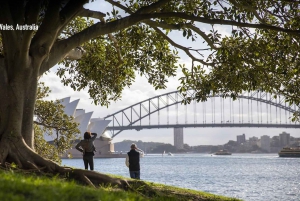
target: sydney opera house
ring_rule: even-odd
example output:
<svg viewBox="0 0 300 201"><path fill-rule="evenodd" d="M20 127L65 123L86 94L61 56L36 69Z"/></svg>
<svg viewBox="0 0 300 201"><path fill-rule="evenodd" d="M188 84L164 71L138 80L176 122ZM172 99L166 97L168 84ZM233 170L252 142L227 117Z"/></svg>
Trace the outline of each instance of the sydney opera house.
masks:
<svg viewBox="0 0 300 201"><path fill-rule="evenodd" d="M105 129L107 127L111 120L104 120L100 118L91 118L93 113L94 112L88 112L86 113L84 109L77 109L78 104L80 99L75 100L70 102L71 97L66 97L68 98L60 99L61 103L65 108L64 110L67 115L74 116L75 122L79 123L79 129L81 134L80 136L80 140L83 139L84 132L88 131L99 134L94 142L96 150L94 158L102 158L121 157L125 157L125 154L116 154L114 151L114 144L112 143L112 139ZM62 156L62 158L82 158L82 153L75 149L76 142L72 148L66 151L65 155Z"/></svg>

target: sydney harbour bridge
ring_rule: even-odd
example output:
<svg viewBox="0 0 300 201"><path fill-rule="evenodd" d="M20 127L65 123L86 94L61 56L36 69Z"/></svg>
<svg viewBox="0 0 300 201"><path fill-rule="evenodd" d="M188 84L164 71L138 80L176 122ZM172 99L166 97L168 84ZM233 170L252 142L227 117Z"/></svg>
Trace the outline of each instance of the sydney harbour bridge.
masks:
<svg viewBox="0 0 300 201"><path fill-rule="evenodd" d="M294 112L299 112L299 107L295 105L289 105L286 101L285 97L278 95L274 97L273 95L259 91L246 92L238 96L236 100L229 98L224 98L220 95L212 95L208 97L207 101L203 102L199 102L193 101L187 105L181 104L184 98L178 91L175 91L159 95L137 103L104 117L105 120L112 120L106 129L111 131L112 138L116 136L124 130L136 130L160 128L185 128L208 127L258 127L281 128L300 128L299 122L292 122L291 118ZM189 94L192 95L193 91L189 91Z"/></svg>

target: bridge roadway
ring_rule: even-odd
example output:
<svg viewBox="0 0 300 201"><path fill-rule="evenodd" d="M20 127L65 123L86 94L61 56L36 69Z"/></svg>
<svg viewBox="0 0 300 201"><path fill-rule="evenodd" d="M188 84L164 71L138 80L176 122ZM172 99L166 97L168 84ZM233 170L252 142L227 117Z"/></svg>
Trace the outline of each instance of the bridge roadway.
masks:
<svg viewBox="0 0 300 201"><path fill-rule="evenodd" d="M211 100L206 106L203 102L201 106L204 120L196 120L194 115L194 123L187 123L187 108L185 108L185 123L179 123L178 120L179 109L178 105L182 103L185 97L178 91L174 91L168 93L162 94L137 103L118 111L103 118L105 120L111 120L111 122L106 129L112 131L112 138L125 130L159 129L160 128L195 128L200 127L204 128L223 127L243 127L258 128L262 127L267 128L300 128L300 123L287 122L287 118L300 111L298 106L294 104L287 104L285 97L280 95L275 96L261 91L245 92L238 96L238 101L233 104L233 100L229 99L226 102L222 94L217 94L209 96ZM160 124L160 111L167 109L167 122L169 122L169 108L172 107L172 111L176 113L177 124ZM158 123L154 122L151 126L150 117L157 113ZM194 114L201 111L196 108L197 103L194 101L192 105ZM217 114L221 116L221 121L217 122L215 118ZM208 120L206 114L212 114L212 121ZM195 92L192 89L188 94L192 97ZM149 123L141 122L149 116ZM224 121L225 115L229 117L230 121ZM220 99L220 103L219 105L215 99ZM252 120L244 120L244 116L247 118ZM252 115L257 113L257 118ZM265 117L262 123L263 113ZM274 117L276 120L270 120ZM246 98L246 102L242 100ZM175 106L175 110L173 110L173 106ZM284 109L284 113L280 112ZM200 121L204 123L196 123ZM281 114L284 119L282 120Z"/></svg>
<svg viewBox="0 0 300 201"><path fill-rule="evenodd" d="M135 130L150 129L169 128L190 128L203 127L201 128L210 127L251 127L251 128L255 127L274 128L300 128L300 124L278 124L262 123L201 123L203 124L198 123L196 124L170 124L150 125L139 125L119 126L109 126L105 129L110 130L117 130L121 131L126 130Z"/></svg>

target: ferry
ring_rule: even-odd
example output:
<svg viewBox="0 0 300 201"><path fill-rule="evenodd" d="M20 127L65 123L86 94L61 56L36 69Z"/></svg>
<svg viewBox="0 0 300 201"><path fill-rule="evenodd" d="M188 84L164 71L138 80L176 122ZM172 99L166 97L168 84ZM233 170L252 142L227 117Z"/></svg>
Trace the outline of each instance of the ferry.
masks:
<svg viewBox="0 0 300 201"><path fill-rule="evenodd" d="M233 154L225 149L221 150L220 150L213 154L216 155L231 155Z"/></svg>
<svg viewBox="0 0 300 201"><path fill-rule="evenodd" d="M300 146L296 146L298 147L287 147L281 148L283 149L279 152L278 153L279 157L300 157Z"/></svg>

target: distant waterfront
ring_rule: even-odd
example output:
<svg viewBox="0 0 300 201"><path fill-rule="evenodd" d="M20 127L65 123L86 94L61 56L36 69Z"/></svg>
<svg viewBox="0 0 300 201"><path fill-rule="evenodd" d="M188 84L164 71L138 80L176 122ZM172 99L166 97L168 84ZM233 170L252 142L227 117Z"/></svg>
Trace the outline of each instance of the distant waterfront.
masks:
<svg viewBox="0 0 300 201"><path fill-rule="evenodd" d="M174 154L174 156L163 156L160 154L147 154L141 161L141 178L144 180L185 188L208 192L215 194L239 198L248 201L281 201L285 200L294 201L299 200L300 192L300 174L299 172L300 158L279 158L277 154L234 154L230 156L216 156L209 154ZM125 158L111 158L109 159L95 159L95 170L100 172L114 174L129 177L128 170L125 164ZM63 159L63 165L81 168L83 167L82 159Z"/></svg>
<svg viewBox="0 0 300 201"><path fill-rule="evenodd" d="M283 132L277 136L271 137L264 135L259 138L257 137L251 137L247 139L245 134L237 136L237 141L233 140L229 140L227 143L220 145L198 145L190 146L187 144L183 144L183 148L178 148L177 146L160 142L144 142L140 140L138 141L126 140L119 142L114 143L114 151L118 153L126 153L131 144L131 143L135 143L147 153L155 154L159 154L164 152L181 153L197 153L201 154L208 153L214 153L220 150L225 149L233 153L266 153L264 154L273 153L277 153L284 147L294 147L300 145L300 138L292 137L289 133Z"/></svg>

